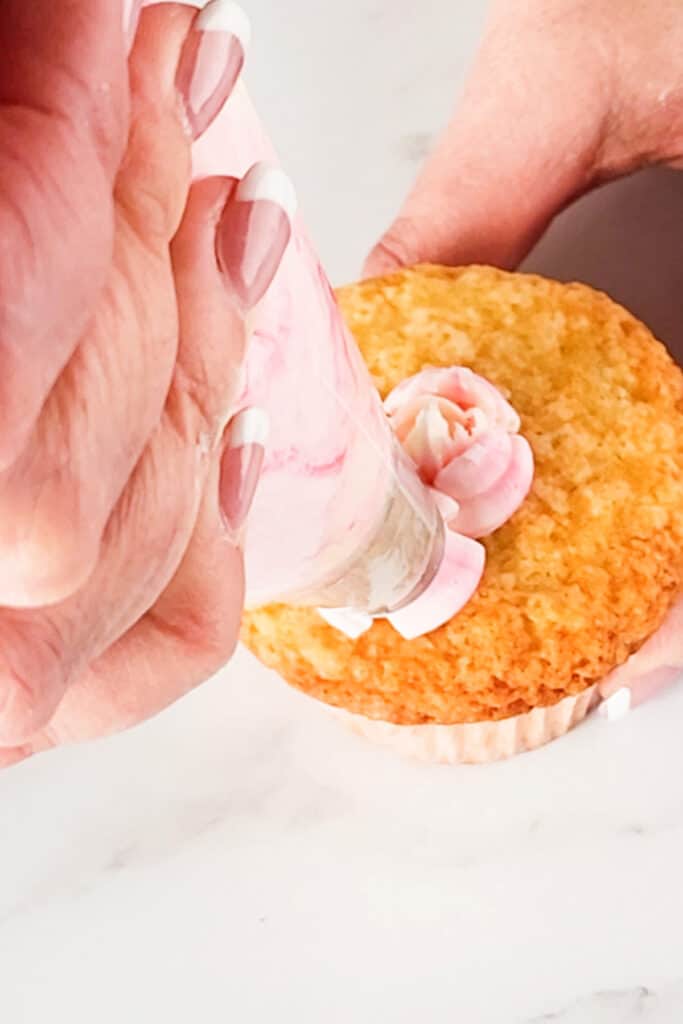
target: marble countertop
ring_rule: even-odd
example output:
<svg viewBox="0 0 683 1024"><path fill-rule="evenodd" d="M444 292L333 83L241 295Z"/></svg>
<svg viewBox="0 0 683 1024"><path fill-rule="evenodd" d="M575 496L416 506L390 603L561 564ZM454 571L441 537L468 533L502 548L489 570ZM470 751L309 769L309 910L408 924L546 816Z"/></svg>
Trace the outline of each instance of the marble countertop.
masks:
<svg viewBox="0 0 683 1024"><path fill-rule="evenodd" d="M44 756L0 776L0 1018L13 1024L157 1022L298 1022L524 1024L670 1024L683 1020L683 743L683 686L615 724L594 718L562 741L536 753L484 768L445 768L406 763L344 732L324 708L289 690L242 651L230 666L198 692L151 723L114 740ZM391 214L449 108L480 30L484 3L446 0L350 0L334 7L312 0L251 0L257 37L248 77L294 178L325 260L336 281L356 274L364 252ZM587 200L555 226L528 265L562 276L578 276L608 288L644 316L674 345L680 342L681 265L673 256L683 203L683 177L661 172L638 177Z"/></svg>

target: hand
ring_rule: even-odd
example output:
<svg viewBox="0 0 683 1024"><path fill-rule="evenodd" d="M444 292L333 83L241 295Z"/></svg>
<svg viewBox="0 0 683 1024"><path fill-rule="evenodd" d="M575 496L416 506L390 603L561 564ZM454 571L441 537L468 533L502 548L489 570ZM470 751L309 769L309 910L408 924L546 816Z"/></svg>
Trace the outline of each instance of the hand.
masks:
<svg viewBox="0 0 683 1024"><path fill-rule="evenodd" d="M634 707L655 695L666 687L683 678L683 598L679 598L662 627L645 645L622 666L611 673L598 689L603 700L600 712L611 721L617 719Z"/></svg>
<svg viewBox="0 0 683 1024"><path fill-rule="evenodd" d="M483 262L510 269L518 265L560 210L589 189L653 163L683 167L683 11L677 0L634 0L626 5L617 0L495 0L482 45L453 118L419 176L399 216L369 257L365 271L373 275L422 261L453 265Z"/></svg>
<svg viewBox="0 0 683 1024"><path fill-rule="evenodd" d="M0 765L58 743L97 736L134 724L172 702L227 661L236 644L243 594L241 531L262 457L261 421L251 413L225 425L234 411L246 338L244 315L266 289L288 238L286 213L259 196L259 170L244 186L228 179L207 179L191 187L190 146L228 97L244 56L235 37L216 29L225 5L215 1L201 17L189 7L167 4L143 12L128 75L119 6L108 0L83 0L64 5L6 0L0 18L3 47L18 56L0 68L0 560ZM254 239L253 219L272 227ZM248 244L250 278L242 274L242 257Z"/></svg>
<svg viewBox="0 0 683 1024"><path fill-rule="evenodd" d="M588 190L653 163L683 167L683 11L679 2L637 0L626 5L616 0L496 0L485 37L456 113L419 177L400 214L368 259L365 273L374 276L417 261L450 264L487 263L513 269L525 257L559 211ZM682 675L683 598L665 625L628 664L611 675L600 688L604 698L617 693L605 707L611 717Z"/></svg>

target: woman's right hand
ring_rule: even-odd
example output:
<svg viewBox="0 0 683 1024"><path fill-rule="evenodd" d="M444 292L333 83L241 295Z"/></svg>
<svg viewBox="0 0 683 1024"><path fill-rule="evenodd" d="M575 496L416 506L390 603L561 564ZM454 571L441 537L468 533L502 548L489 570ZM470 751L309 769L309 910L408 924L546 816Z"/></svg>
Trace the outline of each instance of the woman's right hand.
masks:
<svg viewBox="0 0 683 1024"><path fill-rule="evenodd" d="M484 39L454 116L422 170L397 219L376 246L365 264L367 274L379 274L422 261L448 264L487 263L514 269L565 205L596 186L656 163L683 168L683 8L676 2L601 0L495 0ZM611 675L600 687L606 715L613 718L683 674L683 602L681 598L662 629L624 666Z"/></svg>
<svg viewBox="0 0 683 1024"><path fill-rule="evenodd" d="M251 213L257 205L274 227L288 219L283 209L259 195L263 177L257 172L244 184L220 177L191 184L191 145L227 99L243 61L240 14L226 0L216 0L200 15L186 6L165 4L143 11L128 71L119 8L109 0L85 0L64 5L6 0L0 13L0 34L13 59L0 67L0 687L0 765L57 743L88 738L132 725L170 703L228 661L236 643L243 598L241 532L262 457L262 420L252 414L232 422L246 340L244 316L267 287L288 234L277 230L253 237ZM248 246L249 278L243 260Z"/></svg>
<svg viewBox="0 0 683 1024"><path fill-rule="evenodd" d="M420 262L450 264L487 263L510 269L517 266L560 211L578 197L596 186L653 164L683 165L683 10L677 0L524 0L494 0L481 46L451 120L422 169L396 220L378 243L366 263L366 273L375 275ZM457 11L454 6L454 29L457 33Z"/></svg>
<svg viewBox="0 0 683 1024"><path fill-rule="evenodd" d="M644 702L675 682L683 680L683 597L679 597L661 628L623 665L611 673L598 688L602 699L601 712L609 721L620 718L632 708Z"/></svg>

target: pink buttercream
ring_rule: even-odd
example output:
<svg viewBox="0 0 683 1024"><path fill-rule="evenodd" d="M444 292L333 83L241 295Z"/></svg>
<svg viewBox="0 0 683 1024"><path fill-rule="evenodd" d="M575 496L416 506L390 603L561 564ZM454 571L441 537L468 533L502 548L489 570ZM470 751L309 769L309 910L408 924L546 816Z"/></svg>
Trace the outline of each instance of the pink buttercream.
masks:
<svg viewBox="0 0 683 1024"><path fill-rule="evenodd" d="M244 387L238 406L255 405L268 411L271 429L262 475L250 514L245 547L248 605L291 599L337 578L381 526L394 479L394 441L368 370L342 317L300 217L295 218L292 239L270 289L252 318L253 334L248 348ZM275 154L240 83L219 118L194 148L194 169L197 176L220 173L241 177L256 160L276 161Z"/></svg>
<svg viewBox="0 0 683 1024"><path fill-rule="evenodd" d="M386 617L403 637L413 639L437 628L458 613L477 591L485 566L485 548L472 538L488 535L508 520L528 494L533 478L534 464L530 446L518 433L521 424L517 413L492 384L465 368L428 368L400 384L387 398L384 405L392 426L425 483L431 486L438 507L447 524L446 549L440 570L427 590L408 606ZM338 610L322 613L329 623L355 639L371 627L372 618Z"/></svg>
<svg viewBox="0 0 683 1024"><path fill-rule="evenodd" d="M519 435L520 421L517 413L492 384L465 367L428 368L400 384L386 399L385 407L395 432L417 467L423 481L454 503L449 507L439 500L450 527L461 534L474 538L487 536L505 523L524 501L531 487L534 471L533 455L528 442Z"/></svg>
<svg viewBox="0 0 683 1024"><path fill-rule="evenodd" d="M433 631L451 619L467 604L478 588L484 570L486 556L484 547L477 542L448 529L446 533L444 555L438 571L430 586L414 601L401 610L388 614L386 618L397 632L406 639L411 640ZM348 609L320 609L321 616L331 625L352 639L356 639L371 627L373 620L371 616Z"/></svg>
<svg viewBox="0 0 683 1024"><path fill-rule="evenodd" d="M394 629L406 639L414 639L434 630L450 620L468 603L478 588L484 571L486 556L484 547L477 542L449 529L446 533L444 556L439 570L431 584L416 600L405 608L386 616Z"/></svg>

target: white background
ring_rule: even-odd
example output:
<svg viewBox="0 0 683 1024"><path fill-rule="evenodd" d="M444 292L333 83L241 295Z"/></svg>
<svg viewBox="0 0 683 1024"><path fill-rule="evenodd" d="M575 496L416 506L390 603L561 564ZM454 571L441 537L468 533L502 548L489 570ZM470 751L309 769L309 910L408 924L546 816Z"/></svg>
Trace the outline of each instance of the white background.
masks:
<svg viewBox="0 0 683 1024"><path fill-rule="evenodd" d="M683 1019L683 798L682 689L674 690L616 725L594 720L546 750L487 768L446 769L404 763L343 733L323 709L292 692L242 653L231 667L200 691L155 721L121 738L40 758L0 776L0 1019L14 1024L156 1022L358 1022L505 1024L629 1024L672 1024ZM436 130L447 115L478 36L484 4L449 0L349 0L340 6L312 0L253 0L247 5L257 31L247 77L298 190L326 264L336 282L355 275L370 244L393 213ZM558 223L530 264L560 276L577 276L609 288L670 340L680 340L682 177L657 171L595 195Z"/></svg>

